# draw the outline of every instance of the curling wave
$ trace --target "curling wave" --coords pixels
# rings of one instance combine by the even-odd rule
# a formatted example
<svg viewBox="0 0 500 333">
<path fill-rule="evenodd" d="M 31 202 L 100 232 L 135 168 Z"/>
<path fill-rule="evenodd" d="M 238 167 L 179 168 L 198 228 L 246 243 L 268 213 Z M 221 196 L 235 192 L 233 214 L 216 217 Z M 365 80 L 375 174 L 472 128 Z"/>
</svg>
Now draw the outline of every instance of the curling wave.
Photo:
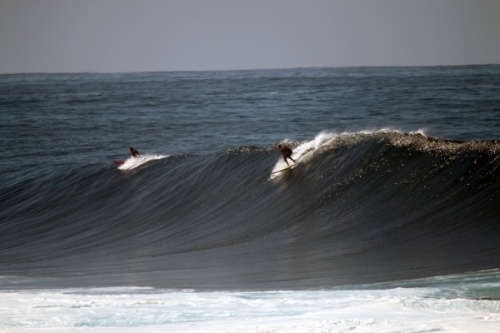
<svg viewBox="0 0 500 333">
<path fill-rule="evenodd" d="M 111 166 L 92 165 L 62 173 L 57 177 L 46 176 L 9 185 L 8 194 L 0 198 L 3 208 L 0 218 L 6 222 L 0 226 L 0 274 L 44 279 L 49 286 L 56 276 L 58 285 L 142 285 L 172 288 L 257 288 L 261 289 L 319 287 L 388 281 L 498 268 L 500 264 L 500 220 L 500 143 L 493 141 L 451 141 L 425 137 L 420 133 L 400 133 L 392 131 L 342 133 L 321 133 L 310 142 L 288 142 L 299 162 L 295 169 L 273 174 L 284 163 L 273 147 L 235 147 L 210 155 L 188 155 L 166 156 L 123 171 Z"/>
</svg>

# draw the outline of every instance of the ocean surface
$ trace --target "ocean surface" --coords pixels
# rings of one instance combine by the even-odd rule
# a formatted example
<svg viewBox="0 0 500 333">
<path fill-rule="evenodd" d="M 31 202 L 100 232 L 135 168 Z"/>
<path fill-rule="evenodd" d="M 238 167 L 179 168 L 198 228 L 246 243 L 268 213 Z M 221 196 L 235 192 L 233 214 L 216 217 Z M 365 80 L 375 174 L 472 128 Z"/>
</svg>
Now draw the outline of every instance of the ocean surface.
<svg viewBox="0 0 500 333">
<path fill-rule="evenodd" d="M 500 325 L 500 65 L 447 67 L 321 68 L 199 72 L 32 74 L 0 75 L 0 134 L 2 145 L 0 164 L 0 332 L 497 332 Z M 286 166 L 275 144 L 288 144 L 298 162 L 294 169 L 277 172 Z M 134 159 L 127 152 L 131 145 L 142 154 Z"/>
</svg>

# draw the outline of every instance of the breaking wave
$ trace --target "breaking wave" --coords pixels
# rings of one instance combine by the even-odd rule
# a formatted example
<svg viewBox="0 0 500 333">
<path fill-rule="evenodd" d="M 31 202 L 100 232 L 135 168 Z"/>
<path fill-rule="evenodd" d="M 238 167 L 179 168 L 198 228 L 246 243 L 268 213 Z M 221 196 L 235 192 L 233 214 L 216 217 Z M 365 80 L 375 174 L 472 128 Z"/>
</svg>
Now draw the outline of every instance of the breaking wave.
<svg viewBox="0 0 500 333">
<path fill-rule="evenodd" d="M 206 155 L 150 155 L 158 157 L 131 167 L 108 165 L 91 165 L 38 176 L 11 183 L 0 199 L 0 220 L 7 221 L 0 226 L 0 275 L 44 279 L 46 284 L 81 286 L 130 285 L 175 288 L 222 288 L 259 289 L 319 287 L 391 281 L 498 268 L 500 263 L 498 241 L 500 237 L 500 143 L 493 141 L 452 141 L 426 137 L 421 133 L 402 133 L 391 131 L 341 133 L 321 133 L 309 142 L 286 142 L 293 148 L 298 164 L 295 169 L 271 174 L 283 166 L 282 157 L 273 147 L 236 147 Z"/>
</svg>

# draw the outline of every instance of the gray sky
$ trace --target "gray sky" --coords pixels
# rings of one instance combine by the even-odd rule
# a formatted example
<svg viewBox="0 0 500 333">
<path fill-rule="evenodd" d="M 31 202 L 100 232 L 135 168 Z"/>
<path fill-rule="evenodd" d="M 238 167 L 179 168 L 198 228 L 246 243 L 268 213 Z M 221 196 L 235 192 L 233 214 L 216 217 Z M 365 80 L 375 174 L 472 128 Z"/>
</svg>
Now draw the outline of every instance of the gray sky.
<svg viewBox="0 0 500 333">
<path fill-rule="evenodd" d="M 0 73 L 45 72 L 108 72 L 277 68 L 330 66 L 364 66 L 445 65 L 500 63 L 500 0 L 0 0 Z"/>
</svg>

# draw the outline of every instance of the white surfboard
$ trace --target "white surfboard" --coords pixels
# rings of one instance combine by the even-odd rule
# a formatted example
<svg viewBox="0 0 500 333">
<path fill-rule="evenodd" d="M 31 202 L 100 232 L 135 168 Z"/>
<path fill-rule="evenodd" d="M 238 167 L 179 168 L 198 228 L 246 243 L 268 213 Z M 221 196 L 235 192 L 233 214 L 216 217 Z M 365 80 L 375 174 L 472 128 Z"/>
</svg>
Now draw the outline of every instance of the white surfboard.
<svg viewBox="0 0 500 333">
<path fill-rule="evenodd" d="M 273 174 L 281 172 L 288 170 L 290 170 L 296 167 L 297 163 L 290 165 L 282 169 L 271 172 L 271 174 Z"/>
</svg>

